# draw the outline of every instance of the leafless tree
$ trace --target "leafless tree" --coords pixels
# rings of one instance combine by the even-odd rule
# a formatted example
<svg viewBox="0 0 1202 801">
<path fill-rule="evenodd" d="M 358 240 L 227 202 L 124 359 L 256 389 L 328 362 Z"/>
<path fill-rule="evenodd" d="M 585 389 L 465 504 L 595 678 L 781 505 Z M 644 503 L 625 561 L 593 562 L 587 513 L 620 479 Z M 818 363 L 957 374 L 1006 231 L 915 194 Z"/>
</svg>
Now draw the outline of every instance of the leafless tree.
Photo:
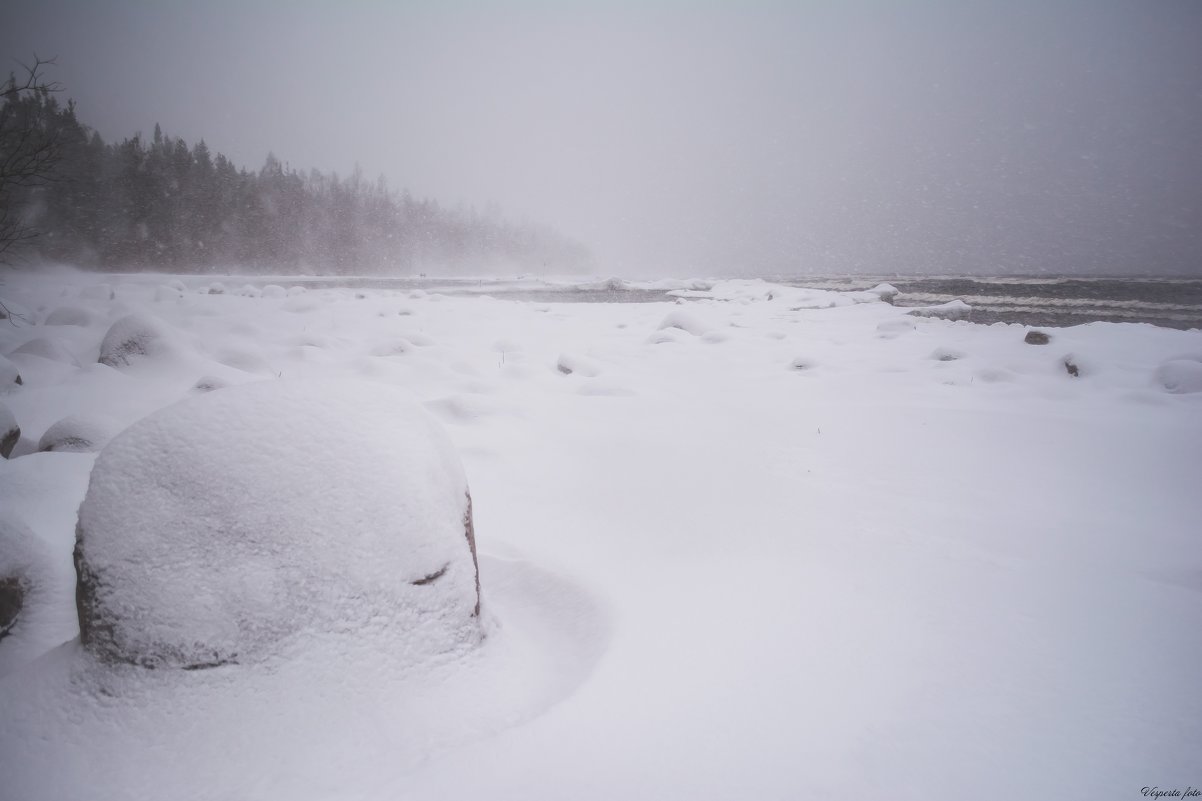
<svg viewBox="0 0 1202 801">
<path fill-rule="evenodd" d="M 48 180 L 60 154 L 56 132 L 45 125 L 42 113 L 51 94 L 62 90 L 57 83 L 44 80 L 44 68 L 54 64 L 54 59 L 42 59 L 35 56 L 32 65 L 21 64 L 25 76 L 20 80 L 13 73 L 0 88 L 0 266 L 9 264 L 10 251 L 17 245 L 34 237 L 36 233 L 24 220 L 19 197 L 25 190 Z M 12 317 L 0 301 L 0 317 Z"/>
<path fill-rule="evenodd" d="M 34 232 L 23 221 L 15 197 L 19 190 L 37 185 L 48 180 L 60 153 L 55 132 L 46 128 L 40 113 L 50 95 L 61 90 L 59 84 L 44 80 L 44 67 L 55 64 L 53 59 L 44 60 L 36 57 L 32 65 L 22 65 L 26 76 L 21 80 L 12 74 L 0 90 L 0 263 L 6 263 L 5 256 L 13 246 L 34 236 Z"/>
</svg>

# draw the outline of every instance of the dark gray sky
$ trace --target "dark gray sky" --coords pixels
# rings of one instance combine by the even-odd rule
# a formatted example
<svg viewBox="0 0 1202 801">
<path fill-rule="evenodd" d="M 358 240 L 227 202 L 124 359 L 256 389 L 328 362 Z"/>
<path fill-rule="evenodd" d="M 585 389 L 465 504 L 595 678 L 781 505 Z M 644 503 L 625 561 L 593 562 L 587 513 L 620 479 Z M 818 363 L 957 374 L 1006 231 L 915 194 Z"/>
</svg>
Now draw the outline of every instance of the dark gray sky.
<svg viewBox="0 0 1202 801">
<path fill-rule="evenodd" d="M 602 272 L 621 274 L 900 272 L 1202 274 L 1202 3 L 1197 0 L 1017 0 L 990 2 L 435 2 L 134 2 L 130 0 L 4 0 L 0 12 L 0 59 L 58 56 L 53 74 L 78 101 L 80 116 L 110 140 L 154 128 L 208 145 L 255 169 L 270 150 L 296 167 L 385 175 L 392 186 L 451 203 L 498 204 L 510 217 L 548 222 L 592 246 Z"/>
</svg>

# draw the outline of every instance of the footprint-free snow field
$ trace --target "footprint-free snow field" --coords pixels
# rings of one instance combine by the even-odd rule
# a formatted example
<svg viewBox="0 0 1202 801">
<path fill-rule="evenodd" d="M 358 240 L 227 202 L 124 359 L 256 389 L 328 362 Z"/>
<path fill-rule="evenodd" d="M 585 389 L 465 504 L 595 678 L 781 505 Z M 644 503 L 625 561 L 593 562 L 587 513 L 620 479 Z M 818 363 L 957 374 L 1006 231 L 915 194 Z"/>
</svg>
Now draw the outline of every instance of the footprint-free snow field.
<svg viewBox="0 0 1202 801">
<path fill-rule="evenodd" d="M 5 297 L 23 318 L 0 323 L 0 436 L 19 429 L 0 468 L 0 575 L 21 575 L 23 604 L 0 644 L 0 797 L 16 801 L 131 798 L 368 799 L 1138 798 L 1143 787 L 1202 786 L 1202 333 L 1112 322 L 1044 329 L 967 323 L 940 306 L 918 315 L 888 304 L 889 290 L 839 293 L 746 281 L 657 282 L 669 300 L 634 303 L 509 300 L 503 291 L 450 296 L 413 289 L 298 288 L 278 277 L 266 289 L 234 279 L 152 276 L 93 276 L 66 272 L 6 277 Z M 100 661 L 79 643 L 74 556 L 79 506 L 104 468 L 109 529 L 155 519 L 116 457 L 142 441 L 148 464 L 159 464 L 147 420 L 192 420 L 208 454 L 261 442 L 238 463 L 261 465 L 224 490 L 273 543 L 289 542 L 289 464 L 315 464 L 322 474 L 296 498 L 354 487 L 356 504 L 296 528 L 297 546 L 319 555 L 311 606 L 263 590 L 282 578 L 250 569 L 263 553 L 249 549 L 230 573 L 219 570 L 224 553 L 205 542 L 213 574 L 240 583 L 211 598 L 171 595 L 171 581 L 154 585 L 184 610 L 263 606 L 268 639 L 317 630 L 260 659 L 231 645 L 221 663 L 195 670 Z M 470 487 L 482 606 L 472 617 L 471 562 L 459 538 L 436 542 L 421 576 L 395 571 L 408 596 L 455 590 L 465 636 L 414 644 L 384 617 L 328 616 L 327 599 L 356 611 L 365 591 L 337 589 L 360 574 L 387 583 L 390 565 L 363 534 L 388 510 L 388 440 L 355 442 L 365 426 L 389 419 L 383 391 L 449 449 L 449 530 L 463 517 L 461 485 Z M 133 575 L 153 552 L 157 572 L 196 563 L 185 541 L 176 550 L 124 547 L 120 569 Z M 323 388 L 320 415 L 241 384 Z M 249 431 L 236 403 L 211 402 L 238 391 L 275 420 Z M 182 464 L 172 486 L 183 500 L 213 484 Z M 457 584 L 436 585 L 444 561 Z"/>
</svg>

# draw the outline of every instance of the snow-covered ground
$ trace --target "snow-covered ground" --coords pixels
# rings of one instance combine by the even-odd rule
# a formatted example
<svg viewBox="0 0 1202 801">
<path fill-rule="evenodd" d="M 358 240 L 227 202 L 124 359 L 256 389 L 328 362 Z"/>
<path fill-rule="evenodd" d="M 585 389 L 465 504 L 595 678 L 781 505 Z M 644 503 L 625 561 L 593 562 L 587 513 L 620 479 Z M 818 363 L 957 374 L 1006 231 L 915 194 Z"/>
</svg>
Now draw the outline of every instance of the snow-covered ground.
<svg viewBox="0 0 1202 801">
<path fill-rule="evenodd" d="M 0 570 L 16 565 L 37 581 L 16 627 L 0 644 L 0 797 L 13 799 L 246 798 L 432 799 L 1137 798 L 1144 787 L 1202 786 L 1202 332 L 1106 323 L 1051 330 L 1048 344 L 1027 344 L 1023 326 L 985 326 L 908 314 L 867 292 L 841 293 L 743 281 L 663 283 L 685 298 L 655 303 L 547 303 L 378 289 L 236 289 L 209 294 L 210 279 L 10 275 L 0 294 L 29 324 L 0 323 L 0 378 L 15 370 L 0 395 L 23 432 L 10 460 L 0 460 Z M 281 381 L 401 387 L 444 424 L 467 471 L 480 559 L 482 644 L 414 667 L 373 642 L 274 664 L 234 664 L 194 671 L 98 666 L 78 645 L 72 559 L 77 515 L 99 447 L 141 418 L 173 403 L 251 381 Z M 295 437 L 278 444 L 281 460 L 309 444 L 300 418 Z M 254 497 L 270 510 L 275 492 Z"/>
</svg>

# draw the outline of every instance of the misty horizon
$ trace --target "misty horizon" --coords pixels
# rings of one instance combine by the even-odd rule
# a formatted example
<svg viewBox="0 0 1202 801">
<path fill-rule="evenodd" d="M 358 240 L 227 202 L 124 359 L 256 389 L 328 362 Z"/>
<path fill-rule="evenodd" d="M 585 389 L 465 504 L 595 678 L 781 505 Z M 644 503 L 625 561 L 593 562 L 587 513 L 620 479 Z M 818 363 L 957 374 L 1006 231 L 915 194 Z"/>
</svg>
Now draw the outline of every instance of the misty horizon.
<svg viewBox="0 0 1202 801">
<path fill-rule="evenodd" d="M 599 272 L 624 275 L 957 274 L 1006 275 L 1202 275 L 1202 47 L 1202 8 L 1192 3 L 931 4 L 903 9 L 877 3 L 727 6 L 720 4 L 581 4 L 570 9 L 532 3 L 510 6 L 408 4 L 395 8 L 281 8 L 268 3 L 169 8 L 133 2 L 94 4 L 57 1 L 13 3 L 0 38 L 0 53 L 15 71 L 35 54 L 58 59 L 47 75 L 77 101 L 80 117 L 111 143 L 155 127 L 227 154 L 237 165 L 256 170 L 270 153 L 300 170 L 382 175 L 391 187 L 450 206 L 499 207 L 508 219 L 549 225 L 592 249 Z"/>
</svg>

